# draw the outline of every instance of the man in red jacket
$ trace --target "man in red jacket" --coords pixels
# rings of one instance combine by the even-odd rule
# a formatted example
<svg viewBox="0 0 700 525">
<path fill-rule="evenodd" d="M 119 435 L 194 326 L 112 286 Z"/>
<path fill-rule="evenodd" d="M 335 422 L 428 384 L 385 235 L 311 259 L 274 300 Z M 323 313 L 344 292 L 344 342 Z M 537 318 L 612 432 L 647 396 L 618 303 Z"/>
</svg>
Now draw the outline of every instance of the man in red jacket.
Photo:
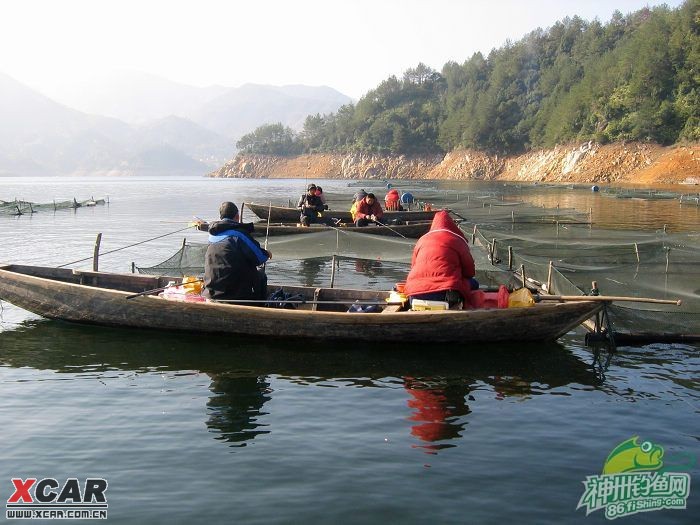
<svg viewBox="0 0 700 525">
<path fill-rule="evenodd" d="M 469 292 L 478 285 L 473 279 L 475 272 L 475 265 L 469 249 L 467 239 L 446 211 L 439 211 L 434 217 L 430 231 L 421 237 L 414 247 L 410 271 L 406 279 L 405 292 L 411 299 L 446 301 L 452 306 L 467 302 Z"/>
<path fill-rule="evenodd" d="M 359 203 L 356 208 L 355 221 L 355 225 L 359 227 L 367 226 L 371 222 L 377 222 L 382 223 L 383 209 L 373 193 L 369 193 Z"/>
</svg>

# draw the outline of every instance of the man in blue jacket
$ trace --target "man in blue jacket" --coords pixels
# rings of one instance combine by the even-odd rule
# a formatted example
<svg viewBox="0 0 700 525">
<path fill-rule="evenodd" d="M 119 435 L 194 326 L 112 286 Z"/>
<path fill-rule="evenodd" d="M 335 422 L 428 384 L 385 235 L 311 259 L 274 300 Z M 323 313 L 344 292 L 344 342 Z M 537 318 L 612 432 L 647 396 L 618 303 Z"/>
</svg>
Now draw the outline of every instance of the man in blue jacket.
<svg viewBox="0 0 700 525">
<path fill-rule="evenodd" d="M 199 224 L 198 229 L 209 232 L 209 243 L 205 257 L 204 296 L 214 300 L 234 300 L 267 299 L 267 277 L 263 268 L 258 268 L 272 256 L 270 252 L 262 248 L 258 242 L 252 238 L 253 223 L 244 224 L 239 222 L 239 210 L 233 202 L 223 202 L 220 207 L 220 220 L 209 224 Z"/>
</svg>

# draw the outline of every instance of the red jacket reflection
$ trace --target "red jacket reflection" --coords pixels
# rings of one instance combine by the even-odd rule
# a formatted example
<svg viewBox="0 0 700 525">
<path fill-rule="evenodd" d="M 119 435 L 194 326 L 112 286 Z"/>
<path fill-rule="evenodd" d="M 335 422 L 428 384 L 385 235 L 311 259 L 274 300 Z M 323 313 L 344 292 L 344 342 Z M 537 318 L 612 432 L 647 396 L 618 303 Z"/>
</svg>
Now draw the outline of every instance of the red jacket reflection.
<svg viewBox="0 0 700 525">
<path fill-rule="evenodd" d="M 475 276 L 475 265 L 469 249 L 467 240 L 459 228 L 446 211 L 440 211 L 434 217 L 430 231 L 421 237 L 414 248 L 412 257 L 411 268 L 406 281 L 405 292 L 408 296 L 450 290 L 458 291 L 465 300 L 471 289 L 468 279 Z"/>
</svg>

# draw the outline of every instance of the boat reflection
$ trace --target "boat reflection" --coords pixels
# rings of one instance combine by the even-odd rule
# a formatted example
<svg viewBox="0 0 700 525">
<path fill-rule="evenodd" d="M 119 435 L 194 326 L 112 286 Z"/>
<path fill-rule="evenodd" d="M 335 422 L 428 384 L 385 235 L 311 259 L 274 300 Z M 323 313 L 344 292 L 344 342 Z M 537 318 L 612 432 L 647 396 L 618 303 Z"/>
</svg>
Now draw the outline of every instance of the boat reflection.
<svg viewBox="0 0 700 525">
<path fill-rule="evenodd" d="M 276 430 L 266 424 L 266 405 L 274 396 L 272 386 L 275 381 L 309 384 L 323 382 L 338 386 L 386 388 L 388 384 L 403 387 L 407 400 L 395 407 L 411 425 L 410 434 L 418 441 L 416 446 L 431 454 L 455 446 L 465 431 L 476 390 L 498 400 L 513 397 L 528 399 L 535 393 L 570 384 L 598 386 L 601 379 L 594 368 L 580 360 L 559 343 L 520 345 L 483 345 L 458 352 L 454 349 L 402 343 L 378 345 L 367 341 L 342 343 L 260 341 L 255 339 L 208 336 L 186 333 L 171 334 L 164 332 L 86 326 L 39 319 L 0 333 L 0 366 L 23 367 L 75 375 L 88 374 L 107 377 L 120 370 L 139 374 L 196 372 L 210 377 L 206 426 L 216 439 L 239 448 Z"/>
</svg>

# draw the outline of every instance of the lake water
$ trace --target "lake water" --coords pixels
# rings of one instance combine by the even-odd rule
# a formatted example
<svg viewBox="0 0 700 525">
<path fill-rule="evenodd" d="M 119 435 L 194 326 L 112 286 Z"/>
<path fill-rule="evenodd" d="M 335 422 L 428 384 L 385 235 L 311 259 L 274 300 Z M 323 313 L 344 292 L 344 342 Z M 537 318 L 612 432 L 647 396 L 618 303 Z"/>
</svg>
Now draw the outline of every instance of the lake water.
<svg viewBox="0 0 700 525">
<path fill-rule="evenodd" d="M 121 523 L 532 523 L 604 523 L 603 510 L 585 516 L 584 508 L 576 510 L 586 476 L 597 475 L 613 447 L 634 435 L 664 447 L 667 465 L 681 464 L 697 484 L 700 468 L 688 458 L 700 458 L 700 345 L 662 344 L 618 348 L 616 353 L 585 347 L 580 328 L 555 343 L 532 345 L 427 345 L 420 347 L 401 341 L 386 347 L 365 340 L 359 330 L 357 343 L 294 342 L 91 327 L 45 320 L 4 302 L 0 303 L 0 499 L 7 501 L 12 492 L 11 478 L 106 478 L 110 522 Z M 212 219 L 222 200 L 284 203 L 302 193 L 305 180 L 107 179 L 48 178 L 37 180 L 0 179 L 0 200 L 19 198 L 36 202 L 109 196 L 109 205 L 0 218 L 0 261 L 56 266 L 87 258 L 73 267 L 89 268 L 96 232 L 103 232 L 102 251 L 100 270 L 129 272 L 132 261 L 146 267 L 166 259 L 180 247 L 183 237 L 204 240 L 185 228 L 192 215 Z M 415 184 L 412 193 L 467 214 L 466 199 L 488 192 L 549 207 L 571 207 L 592 215 L 595 230 L 620 228 L 646 235 L 664 229 L 694 238 L 700 226 L 700 208 L 675 200 L 612 199 L 589 191 L 564 188 L 520 191 L 494 184 L 445 182 L 431 187 Z M 376 264 L 358 265 L 340 275 L 341 281 L 386 288 L 401 278 L 410 241 L 392 241 L 395 262 L 379 260 L 379 243 L 367 241 L 362 255 Z M 620 519 L 621 523 L 697 523 L 700 516 L 700 487 L 692 485 L 686 510 L 662 510 Z M 328 281 L 327 266 L 290 263 L 271 267 L 269 276 L 308 284 Z M 345 208 L 356 188 L 343 181 L 322 181 L 332 205 Z M 318 246 L 311 240 L 298 244 L 317 254 L 338 246 Z M 272 253 L 284 253 L 285 240 L 272 243 Z M 699 284 L 687 280 L 691 298 Z M 119 248 L 163 236 L 124 250 Z"/>
</svg>

